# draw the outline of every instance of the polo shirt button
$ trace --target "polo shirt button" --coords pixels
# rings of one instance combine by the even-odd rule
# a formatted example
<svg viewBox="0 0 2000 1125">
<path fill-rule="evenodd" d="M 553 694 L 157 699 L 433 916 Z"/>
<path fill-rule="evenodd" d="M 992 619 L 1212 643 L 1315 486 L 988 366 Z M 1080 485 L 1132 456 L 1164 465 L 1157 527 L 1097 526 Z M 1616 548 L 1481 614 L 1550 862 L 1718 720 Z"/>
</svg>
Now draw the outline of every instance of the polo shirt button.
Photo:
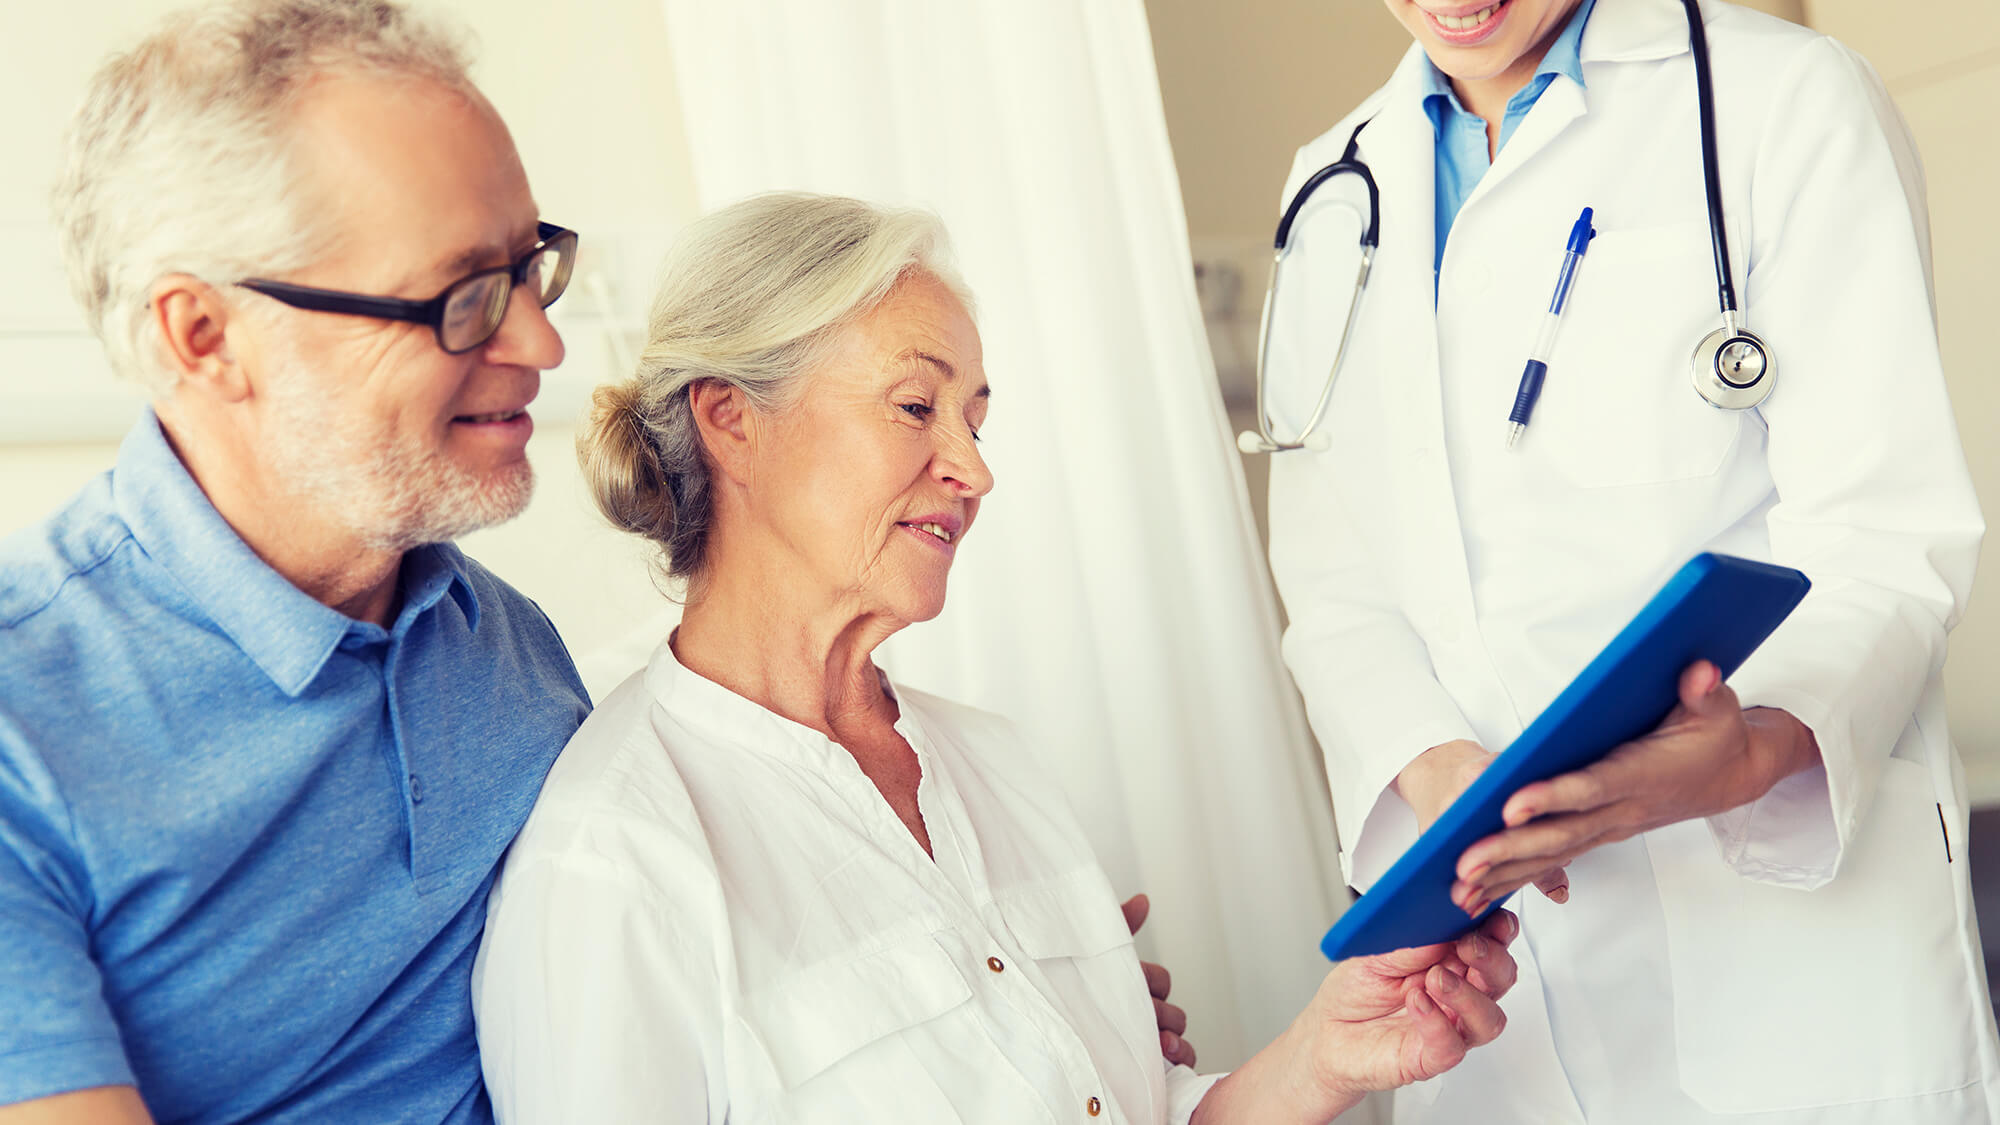
<svg viewBox="0 0 2000 1125">
<path fill-rule="evenodd" d="M 412 803 L 421 804 L 423 800 L 423 789 L 421 779 L 417 774 L 410 774 L 408 779 Z"/>
<path fill-rule="evenodd" d="M 1100 1101 L 1096 1096 L 1089 1098 L 1086 1104 L 1086 1109 L 1089 1116 L 1093 1117 L 1100 1116 L 1102 1109 L 1102 1105 Z"/>
<path fill-rule="evenodd" d="M 990 956 L 987 960 L 987 965 L 992 972 L 997 973 L 1003 972 L 1005 967 L 1003 962 L 996 956 Z"/>
</svg>

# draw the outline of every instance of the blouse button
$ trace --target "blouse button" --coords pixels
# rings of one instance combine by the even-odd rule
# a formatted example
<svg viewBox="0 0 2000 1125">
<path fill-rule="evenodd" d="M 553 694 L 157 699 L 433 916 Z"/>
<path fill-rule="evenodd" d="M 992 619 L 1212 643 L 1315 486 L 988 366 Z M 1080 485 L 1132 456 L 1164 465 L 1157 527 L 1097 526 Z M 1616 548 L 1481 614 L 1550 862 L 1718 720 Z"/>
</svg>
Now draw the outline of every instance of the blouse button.
<svg viewBox="0 0 2000 1125">
<path fill-rule="evenodd" d="M 990 970 L 995 973 L 1003 972 L 1005 967 L 1003 962 L 996 956 L 990 956 L 987 960 L 987 964 Z"/>
<path fill-rule="evenodd" d="M 1086 1104 L 1086 1109 L 1089 1115 L 1093 1117 L 1100 1116 L 1102 1109 L 1102 1105 L 1099 1099 L 1093 1096 L 1089 1098 Z"/>
</svg>

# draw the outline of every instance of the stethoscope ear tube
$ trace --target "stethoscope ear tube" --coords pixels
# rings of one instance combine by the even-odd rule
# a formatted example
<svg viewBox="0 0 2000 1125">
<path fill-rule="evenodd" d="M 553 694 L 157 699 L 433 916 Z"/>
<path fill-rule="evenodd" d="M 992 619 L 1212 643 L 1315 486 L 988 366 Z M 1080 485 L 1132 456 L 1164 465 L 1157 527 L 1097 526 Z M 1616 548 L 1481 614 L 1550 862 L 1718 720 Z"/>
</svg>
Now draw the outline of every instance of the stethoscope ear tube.
<svg viewBox="0 0 2000 1125">
<path fill-rule="evenodd" d="M 1296 218 L 1315 190 L 1326 182 L 1342 174 L 1358 175 L 1365 185 L 1369 201 L 1368 222 L 1360 238 L 1361 246 L 1373 250 L 1379 243 L 1379 191 L 1370 169 L 1355 158 L 1359 127 L 1342 159 L 1318 170 L 1304 182 L 1283 214 L 1274 239 L 1274 250 L 1281 258 L 1288 249 L 1291 230 Z"/>
<path fill-rule="evenodd" d="M 1316 171 L 1301 184 L 1282 216 L 1276 232 L 1272 264 L 1260 318 L 1255 375 L 1257 430 L 1238 434 L 1238 448 L 1246 454 L 1271 453 L 1301 449 L 1323 451 L 1331 446 L 1329 437 L 1317 430 L 1326 412 L 1358 315 L 1359 303 L 1372 267 L 1372 259 L 1379 240 L 1380 205 L 1378 187 L 1368 166 L 1357 158 L 1359 132 L 1369 123 L 1365 120 L 1351 135 L 1341 159 Z M 1267 408 L 1268 366 L 1271 324 L 1280 275 L 1287 255 L 1294 222 L 1316 189 L 1342 174 L 1358 176 L 1366 187 L 1369 214 L 1360 239 L 1361 257 L 1339 344 L 1314 408 L 1297 437 L 1289 442 L 1276 438 Z"/>
</svg>

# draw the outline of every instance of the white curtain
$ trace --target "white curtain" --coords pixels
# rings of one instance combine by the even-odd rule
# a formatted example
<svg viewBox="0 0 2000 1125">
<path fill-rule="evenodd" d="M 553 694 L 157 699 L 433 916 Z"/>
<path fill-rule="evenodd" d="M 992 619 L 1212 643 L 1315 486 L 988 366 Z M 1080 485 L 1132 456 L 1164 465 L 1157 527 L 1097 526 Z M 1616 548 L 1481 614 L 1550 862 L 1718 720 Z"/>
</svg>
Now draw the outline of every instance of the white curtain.
<svg viewBox="0 0 2000 1125">
<path fill-rule="evenodd" d="M 1278 620 L 1202 330 L 1177 182 L 1142 0 L 664 0 L 700 198 L 706 209 L 767 189 L 806 189 L 926 206 L 945 218 L 975 297 L 994 397 L 983 446 L 998 482 L 958 560 L 945 615 L 893 638 L 883 662 L 905 682 L 1012 717 L 1026 730 L 1043 767 L 1061 779 L 1116 885 L 1152 895 L 1147 951 L 1170 966 L 1205 1068 L 1235 1064 L 1295 1017 L 1326 969 L 1315 945 L 1342 902 L 1324 779 L 1277 650 Z"/>
</svg>

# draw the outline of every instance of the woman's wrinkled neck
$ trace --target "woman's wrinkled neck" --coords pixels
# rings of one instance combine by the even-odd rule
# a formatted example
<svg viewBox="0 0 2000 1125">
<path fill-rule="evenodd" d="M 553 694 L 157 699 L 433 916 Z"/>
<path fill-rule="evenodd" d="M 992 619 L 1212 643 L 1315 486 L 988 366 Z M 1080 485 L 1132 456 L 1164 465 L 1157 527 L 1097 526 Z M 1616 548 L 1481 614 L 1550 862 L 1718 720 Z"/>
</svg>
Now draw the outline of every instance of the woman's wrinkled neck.
<svg viewBox="0 0 2000 1125">
<path fill-rule="evenodd" d="M 674 652 L 684 667 L 775 713 L 841 741 L 841 733 L 894 722 L 898 715 L 895 701 L 886 694 L 871 653 L 904 624 L 783 580 L 768 581 L 752 568 L 715 568 L 703 577 L 698 597 L 689 602 L 673 639 Z"/>
</svg>

